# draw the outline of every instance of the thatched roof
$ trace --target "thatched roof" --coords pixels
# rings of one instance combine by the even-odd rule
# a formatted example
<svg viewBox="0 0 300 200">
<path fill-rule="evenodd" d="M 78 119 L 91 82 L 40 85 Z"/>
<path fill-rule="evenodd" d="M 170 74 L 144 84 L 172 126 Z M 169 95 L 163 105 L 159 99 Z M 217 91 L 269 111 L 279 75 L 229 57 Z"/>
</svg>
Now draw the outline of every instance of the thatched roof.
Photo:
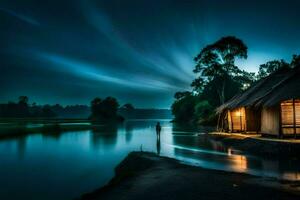
<svg viewBox="0 0 300 200">
<path fill-rule="evenodd" d="M 295 98 L 300 98 L 300 65 L 292 69 L 283 69 L 278 71 L 259 81 L 254 85 L 242 93 L 235 96 L 230 100 L 218 108 L 217 109 L 218 114 L 224 110 L 232 109 L 240 107 L 270 107 L 275 105 L 284 100 Z"/>
</svg>

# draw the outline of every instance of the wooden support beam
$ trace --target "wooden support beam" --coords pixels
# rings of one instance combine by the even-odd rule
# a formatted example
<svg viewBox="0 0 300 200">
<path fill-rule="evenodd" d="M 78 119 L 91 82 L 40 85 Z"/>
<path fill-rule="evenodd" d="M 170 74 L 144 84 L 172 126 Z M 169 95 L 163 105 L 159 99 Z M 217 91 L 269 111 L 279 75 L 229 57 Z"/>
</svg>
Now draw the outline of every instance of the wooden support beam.
<svg viewBox="0 0 300 200">
<path fill-rule="evenodd" d="M 242 124 L 243 124 L 242 119 L 242 110 L 240 107 L 239 109 L 240 117 L 239 115 L 240 119 L 240 131 L 242 132 L 243 129 Z"/>
<path fill-rule="evenodd" d="M 280 111 L 279 118 L 279 133 L 278 137 L 281 138 L 283 138 L 283 134 L 282 119 L 282 112 L 281 103 L 279 106 L 279 113 Z"/>
<path fill-rule="evenodd" d="M 296 117 L 295 104 L 295 100 L 293 97 L 293 120 L 294 134 L 295 139 L 296 137 Z"/>
</svg>

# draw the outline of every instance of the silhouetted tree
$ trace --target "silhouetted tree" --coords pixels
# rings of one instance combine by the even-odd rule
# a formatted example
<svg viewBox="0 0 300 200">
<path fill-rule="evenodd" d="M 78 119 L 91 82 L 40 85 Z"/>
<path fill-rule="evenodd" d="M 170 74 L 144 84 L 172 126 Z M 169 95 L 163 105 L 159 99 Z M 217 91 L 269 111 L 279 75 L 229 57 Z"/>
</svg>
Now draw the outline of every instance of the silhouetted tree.
<svg viewBox="0 0 300 200">
<path fill-rule="evenodd" d="M 195 114 L 196 118 L 200 124 L 206 121 L 209 121 L 212 116 L 213 114 L 214 116 L 213 107 L 207 100 L 203 100 L 196 103 L 195 108 Z"/>
<path fill-rule="evenodd" d="M 291 67 L 297 67 L 295 66 L 300 65 L 300 55 L 293 55 L 292 60 L 290 64 Z"/>
<path fill-rule="evenodd" d="M 135 109 L 133 105 L 129 103 L 124 104 L 121 108 L 121 109 L 130 110 L 134 110 Z"/>
<path fill-rule="evenodd" d="M 172 106 L 172 112 L 175 117 L 175 121 L 192 122 L 201 122 L 209 120 L 215 120 L 214 109 L 228 100 L 241 91 L 247 89 L 255 80 L 255 73 L 250 73 L 240 69 L 235 63 L 236 59 L 247 59 L 247 47 L 242 40 L 232 36 L 227 37 L 224 37 L 212 44 L 206 46 L 201 51 L 194 59 L 196 63 L 193 72 L 197 74 L 197 78 L 192 81 L 191 86 L 194 91 L 177 92 L 175 95 L 175 101 Z"/>
<path fill-rule="evenodd" d="M 191 92 L 187 91 L 183 91 L 185 92 L 176 92 L 174 96 L 175 99 L 178 100 L 179 100 L 187 96 L 191 95 Z"/>
<path fill-rule="evenodd" d="M 259 70 L 258 72 L 257 79 L 260 79 L 265 77 L 272 73 L 273 73 L 280 69 L 286 69 L 290 68 L 290 65 L 282 59 L 281 60 L 277 60 L 269 61 L 266 63 L 259 66 Z"/>
<path fill-rule="evenodd" d="M 200 92 L 204 90 L 206 85 L 212 81 L 214 81 L 215 87 L 221 105 L 230 97 L 226 94 L 227 80 L 232 79 L 239 77 L 247 72 L 241 70 L 235 65 L 235 61 L 237 58 L 246 59 L 247 57 L 247 47 L 242 40 L 232 36 L 222 38 L 216 42 L 203 48 L 199 54 L 195 58 L 196 65 L 194 71 L 199 76 L 191 83 L 195 91 Z M 241 81 L 241 85 L 243 85 L 244 80 L 240 79 L 235 80 L 237 81 Z"/>
<path fill-rule="evenodd" d="M 101 117 L 102 107 L 101 109 L 102 105 L 102 99 L 97 97 L 98 98 L 93 99 L 91 102 L 91 114 L 90 118 L 93 119 L 97 119 Z"/>
<path fill-rule="evenodd" d="M 113 118 L 117 117 L 117 111 L 119 107 L 119 103 L 118 103 L 117 99 L 116 99 L 112 97 L 109 97 L 105 98 L 102 102 L 102 113 L 104 117 Z"/>
<path fill-rule="evenodd" d="M 21 117 L 21 118 L 25 117 L 29 117 L 28 99 L 28 97 L 26 96 L 20 96 L 19 99 L 17 111 L 18 115 L 17 113 L 17 117 Z"/>
<path fill-rule="evenodd" d="M 90 117 L 90 119 L 94 120 L 95 121 L 112 121 L 121 120 L 121 118 L 117 113 L 119 107 L 119 103 L 118 102 L 115 98 L 111 97 L 108 97 L 103 100 L 102 100 L 99 98 L 95 98 L 91 103 L 91 109 L 92 113 Z"/>
<path fill-rule="evenodd" d="M 56 117 L 56 115 L 53 111 L 50 105 L 45 105 L 42 107 L 42 111 L 41 116 L 45 118 L 51 118 Z"/>
<path fill-rule="evenodd" d="M 197 99 L 197 97 L 192 95 L 191 93 L 186 93 L 186 95 L 179 97 L 181 98 L 176 99 L 174 103 L 172 105 L 172 114 L 173 114 L 175 118 L 174 121 L 181 123 L 190 123 L 194 122 L 195 118 L 195 107 Z"/>
</svg>

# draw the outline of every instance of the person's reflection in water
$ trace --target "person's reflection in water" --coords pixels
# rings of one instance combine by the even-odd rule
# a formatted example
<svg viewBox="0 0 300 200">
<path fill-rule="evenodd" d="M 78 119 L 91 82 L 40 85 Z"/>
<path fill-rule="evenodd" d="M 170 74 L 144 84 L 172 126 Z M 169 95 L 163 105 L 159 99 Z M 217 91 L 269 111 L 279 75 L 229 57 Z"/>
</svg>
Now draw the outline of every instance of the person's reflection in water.
<svg viewBox="0 0 300 200">
<path fill-rule="evenodd" d="M 161 146 L 160 139 L 161 126 L 159 122 L 157 122 L 156 127 L 157 142 L 157 155 L 160 155 Z"/>
<path fill-rule="evenodd" d="M 161 130 L 160 122 L 157 122 L 156 126 L 156 130 L 157 138 L 161 139 L 160 138 L 160 134 Z"/>
<path fill-rule="evenodd" d="M 157 137 L 157 155 L 160 155 L 161 147 L 160 137 Z"/>
</svg>

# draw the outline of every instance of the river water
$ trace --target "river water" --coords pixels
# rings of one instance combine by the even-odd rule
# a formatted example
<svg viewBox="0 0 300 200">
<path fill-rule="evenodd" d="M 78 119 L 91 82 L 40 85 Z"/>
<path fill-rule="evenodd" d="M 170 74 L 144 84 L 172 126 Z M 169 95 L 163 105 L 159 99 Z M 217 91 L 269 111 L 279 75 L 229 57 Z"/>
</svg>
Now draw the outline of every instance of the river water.
<svg viewBox="0 0 300 200">
<path fill-rule="evenodd" d="M 95 130 L 77 131 L 71 131 L 53 134 L 35 134 L 9 139 L 0 140 L 0 199 L 18 200 L 23 199 L 33 200 L 74 199 L 84 193 L 92 191 L 102 186 L 114 176 L 114 167 L 132 151 L 149 151 L 180 160 L 185 163 L 212 169 L 246 173 L 266 177 L 272 177 L 289 180 L 300 180 L 300 161 L 295 159 L 282 159 L 257 157 L 234 149 L 224 147 L 221 143 L 213 141 L 206 137 L 204 133 L 210 131 L 206 128 L 198 129 L 176 126 L 167 120 L 132 120 L 118 126 L 101 126 Z M 155 126 L 157 121 L 161 122 L 162 126 L 161 139 L 159 143 L 156 139 Z"/>
</svg>

